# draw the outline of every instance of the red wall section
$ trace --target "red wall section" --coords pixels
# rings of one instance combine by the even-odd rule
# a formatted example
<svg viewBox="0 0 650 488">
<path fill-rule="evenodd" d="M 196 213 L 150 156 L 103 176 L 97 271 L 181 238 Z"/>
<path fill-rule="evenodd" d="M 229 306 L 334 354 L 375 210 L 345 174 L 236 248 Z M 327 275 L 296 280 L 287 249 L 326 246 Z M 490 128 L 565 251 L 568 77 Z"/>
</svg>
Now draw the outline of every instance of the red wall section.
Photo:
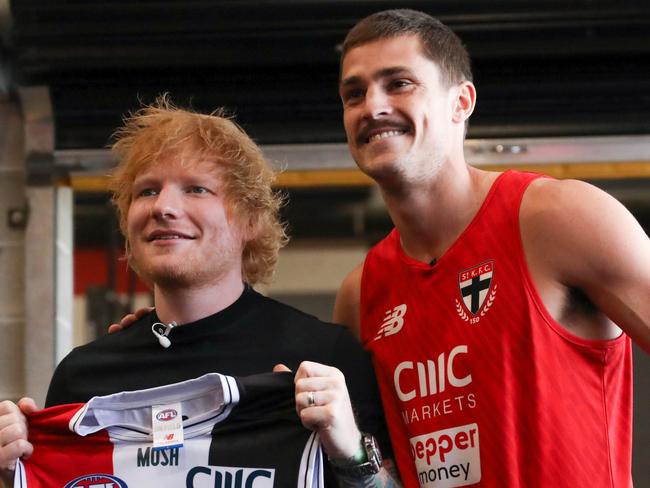
<svg viewBox="0 0 650 488">
<path fill-rule="evenodd" d="M 108 251 L 100 248 L 81 248 L 74 251 L 74 291 L 75 295 L 83 295 L 88 287 L 97 286 L 108 286 Z M 128 287 L 128 275 L 129 269 L 125 259 L 121 258 L 115 261 L 116 284 L 116 292 L 121 293 L 127 293 Z M 136 292 L 148 292 L 149 288 L 136 276 L 136 284 L 135 288 Z"/>
</svg>

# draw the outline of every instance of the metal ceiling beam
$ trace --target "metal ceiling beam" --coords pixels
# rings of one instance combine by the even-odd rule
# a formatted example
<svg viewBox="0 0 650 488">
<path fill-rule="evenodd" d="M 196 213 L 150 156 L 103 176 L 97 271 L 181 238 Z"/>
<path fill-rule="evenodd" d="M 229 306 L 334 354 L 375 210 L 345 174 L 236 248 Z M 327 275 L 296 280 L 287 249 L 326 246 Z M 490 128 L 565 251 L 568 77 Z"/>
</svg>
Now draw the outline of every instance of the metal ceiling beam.
<svg viewBox="0 0 650 488">
<path fill-rule="evenodd" d="M 465 142 L 465 153 L 468 163 L 487 169 L 500 170 L 510 167 L 539 171 L 561 178 L 604 179 L 637 178 L 650 178 L 650 135 L 620 136 L 554 138 L 470 139 Z M 278 185 L 285 187 L 347 186 L 364 186 L 372 183 L 370 179 L 358 171 L 345 144 L 293 144 L 289 145 L 262 145 L 263 152 L 279 173 Z M 54 160 L 58 173 L 69 175 L 73 187 L 79 191 L 107 191 L 107 174 L 117 163 L 109 150 L 55 150 Z"/>
</svg>

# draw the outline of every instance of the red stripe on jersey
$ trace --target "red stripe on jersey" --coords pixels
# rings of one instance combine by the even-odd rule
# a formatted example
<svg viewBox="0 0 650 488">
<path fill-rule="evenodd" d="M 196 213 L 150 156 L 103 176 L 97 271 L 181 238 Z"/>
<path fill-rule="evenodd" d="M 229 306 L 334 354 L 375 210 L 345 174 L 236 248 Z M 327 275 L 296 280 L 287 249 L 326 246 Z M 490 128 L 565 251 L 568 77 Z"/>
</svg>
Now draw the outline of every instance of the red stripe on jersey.
<svg viewBox="0 0 650 488">
<path fill-rule="evenodd" d="M 29 439 L 36 447 L 33 456 L 39 468 L 26 470 L 27 484 L 31 487 L 50 487 L 59 486 L 60 480 L 67 479 L 71 481 L 81 477 L 86 477 L 89 473 L 108 474 L 113 474 L 113 464 L 112 457 L 113 447 L 105 430 L 87 436 L 82 439 L 74 435 L 62 436 L 62 432 L 69 431 L 68 425 L 70 420 L 74 415 L 84 404 L 70 404 L 51 407 L 37 412 L 29 416 Z M 79 483 L 74 486 L 85 486 Z"/>
</svg>

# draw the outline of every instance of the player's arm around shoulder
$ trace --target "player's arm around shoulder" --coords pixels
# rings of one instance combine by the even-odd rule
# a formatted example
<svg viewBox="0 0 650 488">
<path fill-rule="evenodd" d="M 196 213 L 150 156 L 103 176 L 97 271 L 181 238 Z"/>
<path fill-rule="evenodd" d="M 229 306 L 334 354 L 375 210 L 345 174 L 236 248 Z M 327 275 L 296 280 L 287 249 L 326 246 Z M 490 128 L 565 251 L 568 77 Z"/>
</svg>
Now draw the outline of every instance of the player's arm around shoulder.
<svg viewBox="0 0 650 488">
<path fill-rule="evenodd" d="M 363 262 L 354 268 L 346 277 L 343 281 L 337 293 L 334 309 L 333 318 L 334 322 L 348 327 L 353 334 L 360 339 L 360 306 L 361 284 L 361 279 L 363 271 Z"/>
<path fill-rule="evenodd" d="M 650 353 L 650 250 L 650 240 L 637 221 L 623 205 L 605 192 L 589 184 L 575 180 L 562 180 L 541 179 L 533 182 L 525 193 L 520 215 L 521 233 L 527 260 L 532 273 L 543 284 L 581 289 L 597 308 L 621 328 L 646 351 Z"/>
</svg>

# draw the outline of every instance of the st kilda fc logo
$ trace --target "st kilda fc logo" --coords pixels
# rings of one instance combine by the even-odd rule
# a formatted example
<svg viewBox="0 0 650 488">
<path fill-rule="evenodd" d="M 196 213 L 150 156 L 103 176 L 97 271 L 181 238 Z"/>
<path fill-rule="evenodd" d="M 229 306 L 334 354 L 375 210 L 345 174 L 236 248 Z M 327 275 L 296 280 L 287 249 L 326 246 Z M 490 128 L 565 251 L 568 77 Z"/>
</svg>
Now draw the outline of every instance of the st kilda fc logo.
<svg viewBox="0 0 650 488">
<path fill-rule="evenodd" d="M 456 310 L 461 319 L 472 324 L 477 324 L 482 317 L 486 315 L 492 306 L 496 296 L 497 290 L 497 285 L 494 279 L 494 261 L 490 260 L 460 272 L 458 276 L 459 289 L 461 300 L 456 299 Z"/>
</svg>

